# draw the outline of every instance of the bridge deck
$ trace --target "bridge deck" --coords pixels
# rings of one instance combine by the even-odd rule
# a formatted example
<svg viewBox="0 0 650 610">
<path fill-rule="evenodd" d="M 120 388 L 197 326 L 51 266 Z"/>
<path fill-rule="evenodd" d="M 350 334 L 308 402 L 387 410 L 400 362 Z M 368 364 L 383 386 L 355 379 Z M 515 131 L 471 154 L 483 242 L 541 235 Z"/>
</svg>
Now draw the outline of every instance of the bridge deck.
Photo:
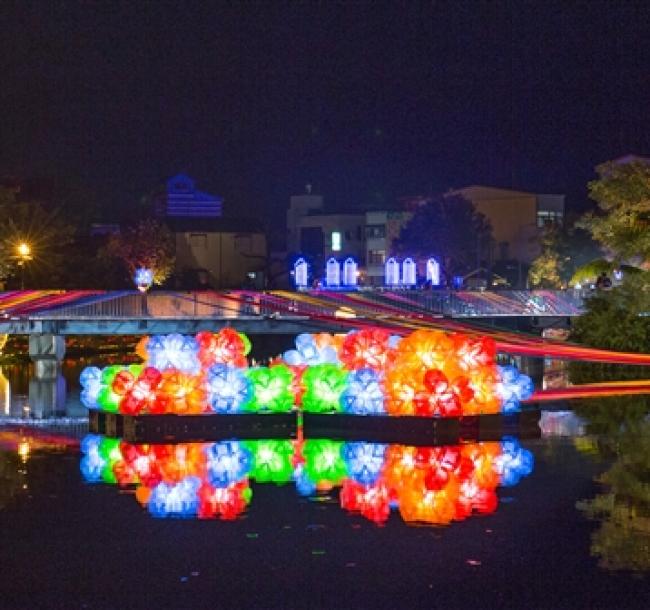
<svg viewBox="0 0 650 610">
<path fill-rule="evenodd" d="M 306 292 L 255 292 L 249 291 L 155 292 L 145 295 L 132 291 L 21 291 L 0 293 L 0 333 L 13 334 L 51 333 L 64 335 L 79 334 L 132 334 L 178 332 L 190 333 L 202 330 L 214 330 L 234 323 L 239 330 L 253 334 L 314 332 L 349 329 L 354 318 L 370 318 L 377 321 L 381 317 L 419 316 L 475 319 L 513 317 L 567 317 L 580 315 L 583 306 L 582 295 L 571 291 L 524 291 L 466 292 L 402 290 L 364 290 L 356 292 L 320 291 Z"/>
</svg>

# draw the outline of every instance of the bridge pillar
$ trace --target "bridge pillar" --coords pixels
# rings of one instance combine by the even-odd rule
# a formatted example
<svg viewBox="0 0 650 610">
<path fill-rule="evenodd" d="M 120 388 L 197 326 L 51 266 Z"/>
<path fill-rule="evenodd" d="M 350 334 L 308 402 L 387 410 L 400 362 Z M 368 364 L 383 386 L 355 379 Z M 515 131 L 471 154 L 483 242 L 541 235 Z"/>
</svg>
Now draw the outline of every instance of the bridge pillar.
<svg viewBox="0 0 650 610">
<path fill-rule="evenodd" d="M 34 364 L 34 376 L 38 379 L 56 379 L 59 370 L 59 366 L 65 354 L 65 340 L 63 336 L 48 334 L 30 335 L 29 340 L 29 354 Z"/>
<path fill-rule="evenodd" d="M 29 380 L 29 398 L 30 416 L 39 419 L 50 417 L 57 415 L 64 415 L 66 412 L 66 383 L 63 376 L 59 371 L 54 378 L 40 378 L 34 377 Z"/>
</svg>

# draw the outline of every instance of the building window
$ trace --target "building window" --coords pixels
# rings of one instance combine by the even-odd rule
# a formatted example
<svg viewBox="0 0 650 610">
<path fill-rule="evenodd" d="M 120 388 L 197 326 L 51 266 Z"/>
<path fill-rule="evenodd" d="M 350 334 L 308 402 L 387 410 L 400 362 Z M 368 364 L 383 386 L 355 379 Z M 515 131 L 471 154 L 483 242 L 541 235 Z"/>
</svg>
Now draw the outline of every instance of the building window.
<svg viewBox="0 0 650 610">
<path fill-rule="evenodd" d="M 563 213 L 559 211 L 554 211 L 538 210 L 537 215 L 537 227 L 543 227 L 549 224 L 562 224 L 563 218 Z"/>
<path fill-rule="evenodd" d="M 337 231 L 331 232 L 331 251 L 341 251 L 342 245 L 341 233 Z"/>
<path fill-rule="evenodd" d="M 368 250 L 368 259 L 367 264 L 385 264 L 386 254 L 385 250 Z"/>
<path fill-rule="evenodd" d="M 386 225 L 366 225 L 366 238 L 384 238 L 386 235 Z"/>
<path fill-rule="evenodd" d="M 192 249 L 203 249 L 207 248 L 207 233 L 190 233 L 190 245 Z"/>
</svg>

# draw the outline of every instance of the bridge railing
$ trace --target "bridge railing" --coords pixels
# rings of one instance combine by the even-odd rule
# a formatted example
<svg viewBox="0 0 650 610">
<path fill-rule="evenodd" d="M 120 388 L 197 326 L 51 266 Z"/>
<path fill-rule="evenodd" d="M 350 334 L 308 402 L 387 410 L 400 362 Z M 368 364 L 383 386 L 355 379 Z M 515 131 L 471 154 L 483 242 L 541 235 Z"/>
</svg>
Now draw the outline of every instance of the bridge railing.
<svg viewBox="0 0 650 610">
<path fill-rule="evenodd" d="M 85 295 L 58 306 L 33 307 L 26 311 L 16 310 L 15 315 L 25 315 L 32 319 L 113 319 L 158 318 L 182 319 L 193 318 L 235 318 L 270 315 L 319 317 L 344 316 L 355 310 L 362 315 L 366 312 L 420 313 L 464 317 L 519 316 L 564 316 L 579 315 L 583 309 L 585 295 L 577 291 L 481 291 L 413 290 L 361 290 L 352 298 L 342 293 L 318 291 L 313 293 L 261 293 L 247 291 L 232 291 L 178 292 L 156 291 L 143 295 L 134 291 L 115 293 L 108 292 Z"/>
</svg>

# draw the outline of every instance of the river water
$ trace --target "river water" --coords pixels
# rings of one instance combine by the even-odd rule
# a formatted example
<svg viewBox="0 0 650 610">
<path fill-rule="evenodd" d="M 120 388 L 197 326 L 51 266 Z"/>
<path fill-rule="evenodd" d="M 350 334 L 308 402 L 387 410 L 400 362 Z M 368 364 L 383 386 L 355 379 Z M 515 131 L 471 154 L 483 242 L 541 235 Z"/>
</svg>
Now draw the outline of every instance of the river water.
<svg viewBox="0 0 650 610">
<path fill-rule="evenodd" d="M 0 383 L 0 608 L 617 608 L 650 608 L 650 423 L 647 397 L 619 397 L 543 406 L 538 434 L 451 446 L 418 447 L 397 443 L 342 442 L 324 438 L 234 439 L 222 443 L 141 446 L 89 434 L 76 380 L 81 367 L 124 357 L 68 358 L 59 377 L 48 382 L 33 379 L 26 363 L 3 366 Z M 564 384 L 566 371 L 556 363 L 523 363 L 535 374 L 537 386 Z M 181 488 L 153 491 L 160 479 L 179 481 L 186 478 L 203 493 L 201 506 L 186 500 Z"/>
</svg>

